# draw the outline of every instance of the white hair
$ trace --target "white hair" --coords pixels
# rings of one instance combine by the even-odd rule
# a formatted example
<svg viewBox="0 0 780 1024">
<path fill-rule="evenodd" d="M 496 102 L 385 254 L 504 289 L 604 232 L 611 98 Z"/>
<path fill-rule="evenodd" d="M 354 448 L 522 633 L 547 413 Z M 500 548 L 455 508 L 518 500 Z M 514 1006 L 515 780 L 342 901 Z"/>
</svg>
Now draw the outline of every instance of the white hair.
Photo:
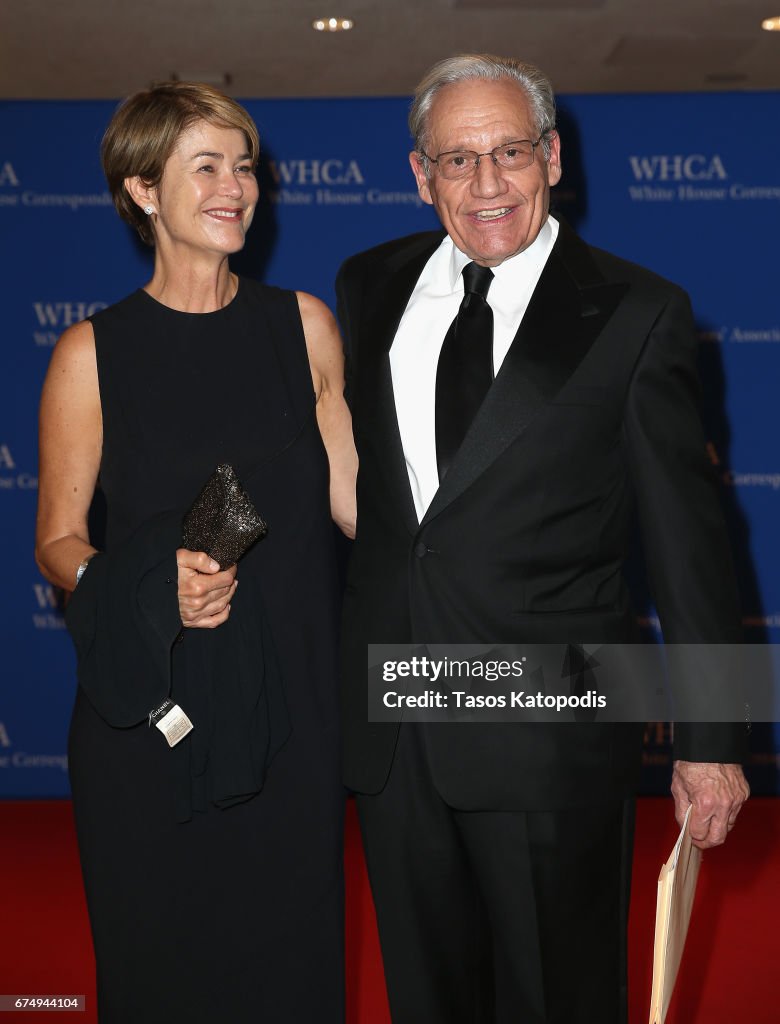
<svg viewBox="0 0 780 1024">
<path fill-rule="evenodd" d="M 473 80 L 497 81 L 508 80 L 515 82 L 523 91 L 527 97 L 538 134 L 543 135 L 542 146 L 546 160 L 550 155 L 550 143 L 545 134 L 555 129 L 556 111 L 554 93 L 550 81 L 536 66 L 511 58 L 500 57 L 489 54 L 459 54 L 439 61 L 433 66 L 417 86 L 410 110 L 408 122 L 416 151 L 422 156 L 427 172 L 428 162 L 425 157 L 430 141 L 428 120 L 433 99 L 436 93 L 445 86 Z"/>
</svg>

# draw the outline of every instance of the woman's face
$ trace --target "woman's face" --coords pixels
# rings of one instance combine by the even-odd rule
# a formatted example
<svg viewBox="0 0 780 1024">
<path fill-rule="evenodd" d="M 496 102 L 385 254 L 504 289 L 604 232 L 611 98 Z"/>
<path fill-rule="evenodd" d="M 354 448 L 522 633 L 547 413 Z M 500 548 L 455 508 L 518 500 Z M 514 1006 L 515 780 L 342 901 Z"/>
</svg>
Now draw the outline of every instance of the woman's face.
<svg viewBox="0 0 780 1024">
<path fill-rule="evenodd" d="M 243 247 L 247 230 L 251 222 L 259 194 L 257 181 L 250 160 L 246 138 L 241 130 L 216 126 L 200 120 L 181 134 L 176 147 L 166 164 L 157 193 L 155 231 L 157 247 L 195 250 L 225 255 L 238 251 Z"/>
</svg>

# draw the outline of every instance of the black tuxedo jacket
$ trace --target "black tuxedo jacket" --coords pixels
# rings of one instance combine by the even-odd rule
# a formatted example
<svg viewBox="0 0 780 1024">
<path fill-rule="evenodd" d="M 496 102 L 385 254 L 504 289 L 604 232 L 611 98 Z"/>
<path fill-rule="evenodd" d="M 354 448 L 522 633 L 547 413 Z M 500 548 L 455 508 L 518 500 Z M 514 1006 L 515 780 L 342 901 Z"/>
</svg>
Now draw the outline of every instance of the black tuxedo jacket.
<svg viewBox="0 0 780 1024">
<path fill-rule="evenodd" d="M 634 615 L 622 572 L 635 508 L 638 512 L 650 579 L 666 642 L 731 643 L 739 641 L 740 627 L 733 568 L 697 408 L 696 341 L 688 297 L 678 287 L 641 268 L 589 247 L 561 222 L 558 238 L 507 356 L 448 473 L 420 524 L 416 518 L 395 412 L 389 356 L 396 329 L 419 275 L 444 235 L 430 232 L 391 242 L 346 260 L 338 277 L 337 294 L 348 359 L 348 384 L 359 460 L 357 533 L 350 564 L 343 622 L 343 682 L 345 782 L 357 792 L 381 791 L 391 764 L 398 726 L 367 722 L 367 643 L 625 643 L 634 639 Z M 552 725 L 425 725 L 426 740 L 434 779 L 446 801 L 458 808 L 519 810 L 583 804 L 631 790 L 638 771 L 642 728 L 575 723 Z M 737 761 L 742 740 L 730 725 L 687 726 L 677 728 L 675 756 L 690 760 Z"/>
</svg>

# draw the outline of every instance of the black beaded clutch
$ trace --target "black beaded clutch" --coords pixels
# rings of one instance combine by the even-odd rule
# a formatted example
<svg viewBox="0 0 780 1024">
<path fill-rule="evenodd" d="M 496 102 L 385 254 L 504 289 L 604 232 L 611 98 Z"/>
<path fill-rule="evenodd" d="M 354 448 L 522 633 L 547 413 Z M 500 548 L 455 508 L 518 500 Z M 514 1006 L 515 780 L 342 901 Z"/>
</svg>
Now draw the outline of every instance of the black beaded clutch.
<svg viewBox="0 0 780 1024">
<path fill-rule="evenodd" d="M 222 463 L 215 470 L 185 516 L 183 522 L 183 547 L 193 551 L 204 551 L 219 564 L 222 570 L 237 562 L 250 547 L 267 533 L 267 525 L 240 484 L 231 465 Z"/>
</svg>

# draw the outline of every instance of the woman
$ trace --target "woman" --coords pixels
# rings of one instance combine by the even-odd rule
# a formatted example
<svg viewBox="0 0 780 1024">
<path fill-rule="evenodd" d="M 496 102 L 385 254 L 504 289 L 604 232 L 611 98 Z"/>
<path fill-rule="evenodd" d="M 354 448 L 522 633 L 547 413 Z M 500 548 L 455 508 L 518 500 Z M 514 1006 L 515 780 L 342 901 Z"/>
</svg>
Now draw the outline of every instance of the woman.
<svg viewBox="0 0 780 1024">
<path fill-rule="evenodd" d="M 79 681 L 68 746 L 74 807 L 96 955 L 100 1022 L 335 1022 L 343 1020 L 341 818 L 335 696 L 336 581 L 330 516 L 351 535 L 356 461 L 343 393 L 343 362 L 337 328 L 327 308 L 312 296 L 269 288 L 231 274 L 227 258 L 242 247 L 259 196 L 255 173 L 259 144 L 255 125 L 240 105 L 203 84 L 166 83 L 131 97 L 114 115 L 102 143 L 103 166 L 118 211 L 155 250 L 154 274 L 143 289 L 65 332 L 54 351 L 42 396 L 40 490 L 36 558 L 47 580 L 73 593 L 68 613 L 79 655 Z M 236 565 L 221 570 L 206 552 L 181 548 L 181 520 L 217 464 L 231 463 L 269 531 Z M 108 506 L 105 551 L 97 552 L 88 535 L 88 513 L 98 477 Z M 168 691 L 194 728 L 171 747 L 155 724 L 167 709 Z"/>
</svg>

